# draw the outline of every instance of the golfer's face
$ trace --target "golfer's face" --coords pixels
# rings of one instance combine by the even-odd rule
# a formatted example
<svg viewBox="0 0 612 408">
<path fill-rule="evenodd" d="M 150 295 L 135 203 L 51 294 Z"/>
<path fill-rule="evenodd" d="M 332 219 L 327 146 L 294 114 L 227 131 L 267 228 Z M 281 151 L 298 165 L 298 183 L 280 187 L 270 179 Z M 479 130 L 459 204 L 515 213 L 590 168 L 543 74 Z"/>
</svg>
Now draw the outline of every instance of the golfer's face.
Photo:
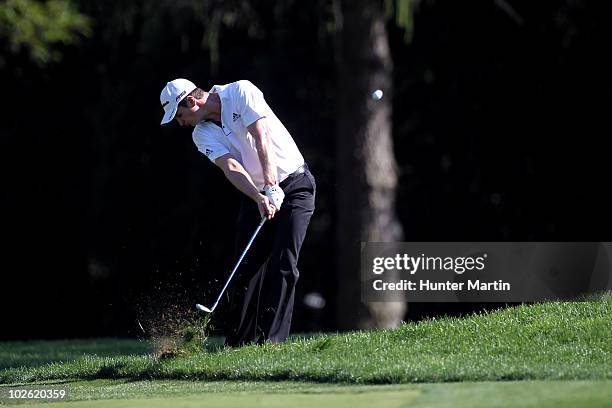
<svg viewBox="0 0 612 408">
<path fill-rule="evenodd" d="M 183 106 L 179 106 L 176 113 L 175 118 L 177 122 L 178 122 L 180 126 L 196 126 L 197 122 L 196 114 L 189 109 Z"/>
</svg>

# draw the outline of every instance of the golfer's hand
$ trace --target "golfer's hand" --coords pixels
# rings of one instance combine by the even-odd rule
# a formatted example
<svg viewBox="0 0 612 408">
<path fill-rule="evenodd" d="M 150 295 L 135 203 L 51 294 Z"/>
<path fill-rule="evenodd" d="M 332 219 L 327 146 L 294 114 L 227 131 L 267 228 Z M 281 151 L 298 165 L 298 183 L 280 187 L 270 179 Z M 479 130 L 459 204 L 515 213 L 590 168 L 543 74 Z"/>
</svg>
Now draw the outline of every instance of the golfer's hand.
<svg viewBox="0 0 612 408">
<path fill-rule="evenodd" d="M 266 185 L 264 188 L 264 192 L 266 196 L 274 206 L 278 212 L 280 209 L 285 196 L 284 192 L 279 185 Z"/>
<path fill-rule="evenodd" d="M 269 198 L 266 195 L 260 194 L 259 195 L 256 201 L 258 206 L 261 217 L 265 217 L 269 220 L 273 218 L 277 210 L 273 204 L 271 203 Z"/>
</svg>

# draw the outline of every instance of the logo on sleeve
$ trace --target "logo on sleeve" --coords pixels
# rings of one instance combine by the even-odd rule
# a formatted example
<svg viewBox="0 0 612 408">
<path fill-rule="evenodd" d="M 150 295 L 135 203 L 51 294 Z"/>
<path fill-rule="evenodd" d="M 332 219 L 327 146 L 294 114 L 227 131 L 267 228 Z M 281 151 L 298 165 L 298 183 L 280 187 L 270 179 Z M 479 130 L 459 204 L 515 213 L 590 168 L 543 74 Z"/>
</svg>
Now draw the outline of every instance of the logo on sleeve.
<svg viewBox="0 0 612 408">
<path fill-rule="evenodd" d="M 236 113 L 232 113 L 233 118 L 233 122 L 234 122 L 240 118 L 242 116 Z"/>
<path fill-rule="evenodd" d="M 207 157 L 210 156 L 210 155 L 213 151 L 211 149 L 207 148 L 205 150 L 205 154 Z"/>
</svg>

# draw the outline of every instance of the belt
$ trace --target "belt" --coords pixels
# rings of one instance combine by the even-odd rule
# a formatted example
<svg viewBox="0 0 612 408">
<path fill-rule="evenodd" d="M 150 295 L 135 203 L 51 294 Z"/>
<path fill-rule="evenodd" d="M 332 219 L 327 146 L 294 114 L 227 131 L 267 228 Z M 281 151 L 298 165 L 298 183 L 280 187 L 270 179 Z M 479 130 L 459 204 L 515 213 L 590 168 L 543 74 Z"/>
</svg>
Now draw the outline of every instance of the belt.
<svg viewBox="0 0 612 408">
<path fill-rule="evenodd" d="M 299 167 L 292 173 L 286 177 L 283 181 L 279 183 L 279 186 L 284 189 L 289 183 L 292 179 L 304 173 L 308 170 L 308 167 L 306 163 L 305 163 Z"/>
</svg>

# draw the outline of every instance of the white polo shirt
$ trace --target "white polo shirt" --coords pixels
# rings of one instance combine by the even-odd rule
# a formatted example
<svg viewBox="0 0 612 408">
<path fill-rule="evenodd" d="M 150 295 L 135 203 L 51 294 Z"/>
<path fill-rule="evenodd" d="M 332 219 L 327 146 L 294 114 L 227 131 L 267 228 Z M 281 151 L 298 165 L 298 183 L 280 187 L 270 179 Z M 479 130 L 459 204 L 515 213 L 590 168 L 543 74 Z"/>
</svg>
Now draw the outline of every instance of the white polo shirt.
<svg viewBox="0 0 612 408">
<path fill-rule="evenodd" d="M 257 87 L 247 80 L 241 80 L 230 84 L 213 86 L 209 92 L 219 94 L 221 102 L 221 127 L 210 121 L 203 121 L 197 124 L 193 132 L 193 140 L 199 151 L 206 155 L 213 162 L 220 156 L 230 153 L 235 159 L 239 161 L 252 178 L 256 187 L 261 190 L 264 186 L 263 172 L 253 136 L 248 132 L 247 127 L 261 118 L 265 117 L 270 133 L 271 153 L 276 164 L 279 183 L 305 163 L 304 159 L 290 134 L 265 101 L 263 94 Z"/>
</svg>

